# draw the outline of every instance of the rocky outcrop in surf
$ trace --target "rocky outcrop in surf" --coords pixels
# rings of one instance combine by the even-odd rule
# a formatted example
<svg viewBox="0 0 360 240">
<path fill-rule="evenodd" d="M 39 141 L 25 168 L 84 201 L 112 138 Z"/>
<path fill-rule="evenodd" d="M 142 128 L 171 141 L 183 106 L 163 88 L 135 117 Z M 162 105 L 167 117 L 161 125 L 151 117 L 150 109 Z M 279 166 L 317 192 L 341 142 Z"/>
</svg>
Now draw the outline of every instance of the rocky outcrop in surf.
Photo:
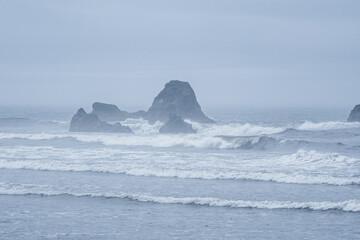
<svg viewBox="0 0 360 240">
<path fill-rule="evenodd" d="M 152 104 L 147 113 L 146 117 L 150 122 L 159 121 L 166 122 L 170 114 L 174 114 L 184 119 L 188 119 L 192 121 L 203 123 L 214 123 L 214 121 L 209 118 L 203 113 L 192 88 L 188 82 L 184 82 L 176 80 L 172 80 L 166 84 L 164 89 L 156 96 Z"/>
<path fill-rule="evenodd" d="M 101 120 L 108 121 L 121 121 L 126 119 L 129 117 L 129 113 L 125 111 L 121 111 L 116 105 L 103 103 L 97 102 L 96 102 L 92 104 L 92 109 L 93 107 L 92 114 L 93 114 L 97 115 Z"/>
<path fill-rule="evenodd" d="M 360 122 L 360 104 L 358 104 L 358 106 L 357 104 L 351 112 L 349 116 L 347 121 L 350 122 Z"/>
<path fill-rule="evenodd" d="M 114 125 L 101 121 L 98 117 L 98 116 L 92 113 L 88 114 L 85 112 L 83 108 L 80 108 L 77 112 L 72 118 L 70 125 L 69 131 L 72 132 L 95 132 L 128 133 L 132 133 L 132 130 L 128 127 L 127 126 L 123 126 L 119 123 L 113 124 Z"/>
<path fill-rule="evenodd" d="M 116 105 L 97 102 L 94 102 L 92 106 L 93 109 L 92 114 L 94 114 L 98 116 L 101 120 L 106 121 L 121 121 L 125 120 L 129 118 L 138 118 L 142 117 L 145 118 L 146 112 L 144 111 L 140 111 L 133 113 L 132 113 L 125 111 L 120 110 Z"/>
<path fill-rule="evenodd" d="M 171 115 L 169 118 L 169 119 L 159 130 L 160 133 L 196 133 L 196 130 L 193 129 L 191 124 L 187 123 L 180 117 L 176 115 Z"/>
<path fill-rule="evenodd" d="M 93 103 L 92 107 L 93 109 L 89 115 L 81 108 L 74 116 L 71 122 L 70 131 L 85 132 L 131 132 L 131 129 L 123 126 L 119 123 L 112 125 L 105 122 L 110 121 L 123 121 L 127 119 L 135 119 L 142 118 L 149 121 L 152 125 L 155 121 L 166 122 L 161 131 L 171 133 L 194 133 L 195 131 L 190 124 L 186 123 L 183 119 L 188 119 L 195 122 L 204 123 L 216 123 L 211 119 L 209 118 L 203 113 L 192 88 L 189 83 L 176 80 L 172 80 L 166 84 L 164 89 L 156 96 L 151 106 L 147 112 L 142 110 L 137 112 L 132 113 L 118 109 L 117 105 L 98 102 Z M 174 116 L 169 118 L 169 116 Z"/>
<path fill-rule="evenodd" d="M 108 121 L 122 121 L 131 118 L 143 118 L 152 122 L 158 121 L 165 122 L 167 121 L 170 115 L 174 114 L 184 119 L 188 119 L 192 121 L 203 123 L 214 123 L 214 121 L 209 118 L 203 113 L 199 104 L 197 101 L 195 93 L 189 83 L 176 80 L 172 80 L 166 84 L 164 89 L 157 95 L 148 111 L 140 111 L 133 113 L 120 110 L 116 105 L 96 102 L 92 105 L 93 109 L 92 113 L 98 116 L 101 120 Z"/>
</svg>

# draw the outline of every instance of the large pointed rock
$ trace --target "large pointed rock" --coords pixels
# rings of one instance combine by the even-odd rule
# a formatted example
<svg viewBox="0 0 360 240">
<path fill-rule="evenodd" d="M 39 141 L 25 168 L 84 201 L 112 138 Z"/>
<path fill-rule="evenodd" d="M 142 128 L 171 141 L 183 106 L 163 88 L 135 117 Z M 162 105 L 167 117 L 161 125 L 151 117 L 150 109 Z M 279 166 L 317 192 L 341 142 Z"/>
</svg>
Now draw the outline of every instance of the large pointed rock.
<svg viewBox="0 0 360 240">
<path fill-rule="evenodd" d="M 171 115 L 169 118 L 169 119 L 159 130 L 160 133 L 196 133 L 196 130 L 193 129 L 191 124 L 187 123 L 180 117 L 175 115 Z"/>
<path fill-rule="evenodd" d="M 77 112 L 72 118 L 70 125 L 69 131 L 74 132 L 95 132 L 128 133 L 132 133 L 132 131 L 129 127 L 125 126 L 123 126 L 119 123 L 113 124 L 114 125 L 101 121 L 98 117 L 98 116 L 92 113 L 88 114 L 85 112 L 83 108 L 80 108 Z"/>
<path fill-rule="evenodd" d="M 351 112 L 349 116 L 347 121 L 350 122 L 355 122 L 359 121 L 360 123 L 360 104 L 358 104 L 358 106 L 357 104 Z"/>
<path fill-rule="evenodd" d="M 203 113 L 192 88 L 188 82 L 184 82 L 176 80 L 172 80 L 166 84 L 164 89 L 157 95 L 148 111 L 147 115 L 147 119 L 153 122 L 158 120 L 164 122 L 168 119 L 169 115 L 173 114 L 179 116 L 184 119 L 189 119 L 192 121 L 203 123 L 214 123 L 214 121 L 209 118 Z"/>
</svg>

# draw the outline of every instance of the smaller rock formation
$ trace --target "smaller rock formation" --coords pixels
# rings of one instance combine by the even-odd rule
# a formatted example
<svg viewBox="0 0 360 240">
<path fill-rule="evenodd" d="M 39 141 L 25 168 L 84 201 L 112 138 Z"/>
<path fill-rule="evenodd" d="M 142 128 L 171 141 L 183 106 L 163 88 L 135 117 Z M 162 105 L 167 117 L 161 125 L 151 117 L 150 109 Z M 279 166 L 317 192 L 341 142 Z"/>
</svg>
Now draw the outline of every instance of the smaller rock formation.
<svg viewBox="0 0 360 240">
<path fill-rule="evenodd" d="M 85 112 L 83 108 L 80 108 L 77 112 L 72 118 L 69 131 L 72 132 L 98 132 L 119 133 L 132 133 L 132 130 L 128 127 L 127 126 L 123 126 L 119 123 L 114 124 L 114 125 L 101 121 L 98 117 L 98 116 L 92 113 L 88 114 Z"/>
<path fill-rule="evenodd" d="M 350 122 L 358 122 L 356 121 L 360 122 L 360 104 L 358 104 L 358 106 L 357 104 L 351 112 L 349 116 L 347 121 Z"/>
<path fill-rule="evenodd" d="M 130 117 L 130 113 L 129 113 L 125 111 L 121 111 L 116 105 L 103 103 L 98 102 L 94 102 L 92 106 L 93 109 L 92 114 L 94 114 L 98 116 L 101 120 L 108 121 L 121 121 L 126 119 Z"/>
<path fill-rule="evenodd" d="M 160 128 L 159 132 L 162 133 L 196 133 L 196 130 L 193 129 L 191 124 L 187 123 L 180 117 L 176 115 L 172 114 L 171 116 L 170 114 L 169 120 Z"/>
<path fill-rule="evenodd" d="M 97 102 L 94 102 L 92 106 L 93 110 L 92 113 L 98 116 L 101 120 L 106 121 L 121 121 L 125 120 L 129 118 L 145 118 L 147 112 L 143 111 L 138 111 L 134 113 L 132 113 L 125 111 L 120 110 L 116 105 Z"/>
</svg>

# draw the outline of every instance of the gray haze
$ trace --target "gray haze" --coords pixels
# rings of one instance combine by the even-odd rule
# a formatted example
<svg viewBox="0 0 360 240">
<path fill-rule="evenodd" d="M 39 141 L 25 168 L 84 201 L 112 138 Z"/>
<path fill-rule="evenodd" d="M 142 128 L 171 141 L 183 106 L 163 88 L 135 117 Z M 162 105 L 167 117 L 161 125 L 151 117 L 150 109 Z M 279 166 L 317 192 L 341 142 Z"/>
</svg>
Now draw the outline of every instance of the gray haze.
<svg viewBox="0 0 360 240">
<path fill-rule="evenodd" d="M 200 104 L 204 106 L 276 106 L 285 107 L 298 106 L 351 107 L 360 101 L 360 1 L 302 0 L 295 1 L 289 0 L 278 1 L 258 0 L 245 1 L 203 0 L 156 1 L 66 0 L 59 1 L 51 0 L 0 0 L 0 105 L 89 106 L 95 101 L 114 103 L 124 109 L 138 106 L 146 109 L 166 82 L 172 79 L 177 79 L 190 82 L 196 92 Z"/>
</svg>

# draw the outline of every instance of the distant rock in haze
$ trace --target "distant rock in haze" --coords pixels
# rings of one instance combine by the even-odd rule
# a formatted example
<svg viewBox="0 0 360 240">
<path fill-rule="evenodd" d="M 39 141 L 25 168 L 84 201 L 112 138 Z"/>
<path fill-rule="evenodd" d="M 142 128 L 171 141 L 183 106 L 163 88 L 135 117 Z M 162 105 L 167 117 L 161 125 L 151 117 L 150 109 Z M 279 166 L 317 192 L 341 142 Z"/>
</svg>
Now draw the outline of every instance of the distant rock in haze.
<svg viewBox="0 0 360 240">
<path fill-rule="evenodd" d="M 196 133 L 196 130 L 193 129 L 191 124 L 187 123 L 180 117 L 173 114 L 169 117 L 169 120 L 160 128 L 159 132 L 162 133 Z"/>
<path fill-rule="evenodd" d="M 116 105 L 103 103 L 98 102 L 94 102 L 92 106 L 93 109 L 92 114 L 94 114 L 98 116 L 101 120 L 108 121 L 121 121 L 126 119 L 130 117 L 131 114 L 125 111 L 121 111 Z"/>
<path fill-rule="evenodd" d="M 214 121 L 209 118 L 203 113 L 192 88 L 188 82 L 184 82 L 176 80 L 172 80 L 166 84 L 164 89 L 157 95 L 147 113 L 146 118 L 152 122 L 159 120 L 160 121 L 165 122 L 168 118 L 170 114 L 174 114 L 182 118 L 197 122 L 204 123 L 214 123 Z"/>
<path fill-rule="evenodd" d="M 132 133 L 132 130 L 128 127 L 127 126 L 123 126 L 119 123 L 113 124 L 114 125 L 101 121 L 98 117 L 98 116 L 92 113 L 88 114 L 85 112 L 83 108 L 80 108 L 77 112 L 72 118 L 69 131 L 74 132 L 98 132 L 119 133 Z"/>
<path fill-rule="evenodd" d="M 147 113 L 146 112 L 146 111 L 141 110 L 134 113 L 132 113 L 125 111 L 120 110 L 116 105 L 97 102 L 94 102 L 92 106 L 93 110 L 92 113 L 98 116 L 101 120 L 106 121 L 121 121 L 125 120 L 129 118 L 145 118 Z"/>
<path fill-rule="evenodd" d="M 188 119 L 192 121 L 203 123 L 214 123 L 214 121 L 209 118 L 203 113 L 192 88 L 189 83 L 176 80 L 172 80 L 166 84 L 164 89 L 157 95 L 148 111 L 139 111 L 132 113 L 120 110 L 116 105 L 98 102 L 92 104 L 93 111 L 88 115 L 83 109 L 79 109 L 78 113 L 73 117 L 73 121 L 71 122 L 70 131 L 101 132 L 127 132 L 131 131 L 128 127 L 124 127 L 120 124 L 112 125 L 105 122 L 111 121 L 123 121 L 129 118 L 142 118 L 148 120 L 152 123 L 156 121 L 166 122 L 170 115 L 176 115 L 180 117 L 180 119 Z"/>
<path fill-rule="evenodd" d="M 351 112 L 349 116 L 347 121 L 350 122 L 355 122 L 359 121 L 360 123 L 360 104 L 358 104 L 358 106 L 357 104 Z"/>
</svg>

